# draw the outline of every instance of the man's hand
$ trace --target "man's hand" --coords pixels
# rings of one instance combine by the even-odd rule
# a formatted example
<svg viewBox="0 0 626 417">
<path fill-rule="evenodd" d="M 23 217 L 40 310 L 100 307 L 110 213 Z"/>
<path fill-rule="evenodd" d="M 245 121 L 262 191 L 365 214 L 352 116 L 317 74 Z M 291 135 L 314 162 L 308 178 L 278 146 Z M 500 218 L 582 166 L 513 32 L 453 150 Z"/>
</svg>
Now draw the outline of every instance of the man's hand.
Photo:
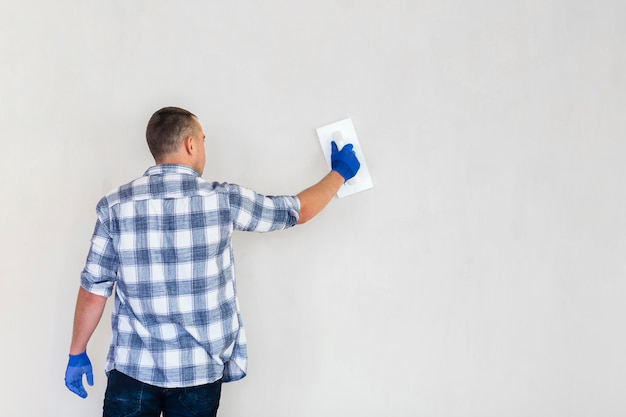
<svg viewBox="0 0 626 417">
<path fill-rule="evenodd" d="M 331 162 L 332 170 L 336 171 L 341 174 L 345 181 L 347 181 L 356 175 L 360 167 L 360 163 L 357 158 L 351 143 L 344 146 L 339 151 L 336 142 L 332 140 L 331 147 L 332 145 Z"/>
<path fill-rule="evenodd" d="M 69 360 L 65 375 L 65 384 L 69 390 L 73 392 L 82 398 L 87 398 L 87 393 L 83 385 L 83 375 L 86 375 L 88 384 L 93 387 L 93 377 L 92 366 L 86 352 L 76 355 L 69 355 Z"/>
</svg>

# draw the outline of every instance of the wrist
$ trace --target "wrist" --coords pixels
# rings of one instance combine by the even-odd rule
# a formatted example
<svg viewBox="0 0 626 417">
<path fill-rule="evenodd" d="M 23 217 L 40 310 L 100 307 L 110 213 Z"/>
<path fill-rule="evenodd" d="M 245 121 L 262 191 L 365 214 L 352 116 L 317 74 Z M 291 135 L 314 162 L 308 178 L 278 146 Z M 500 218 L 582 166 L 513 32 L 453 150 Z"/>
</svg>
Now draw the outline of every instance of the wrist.
<svg viewBox="0 0 626 417">
<path fill-rule="evenodd" d="M 71 366 L 77 367 L 78 366 L 83 366 L 90 365 L 90 361 L 86 353 L 86 351 L 85 351 L 75 355 L 70 354 L 69 356 L 69 360 L 68 365 Z"/>
<path fill-rule="evenodd" d="M 346 180 L 342 174 L 338 171 L 336 169 L 332 169 L 329 174 L 330 178 L 331 177 L 336 181 L 340 183 L 341 186 Z"/>
<path fill-rule="evenodd" d="M 69 354 L 71 356 L 76 356 L 86 353 L 86 347 L 70 347 Z"/>
<path fill-rule="evenodd" d="M 349 166 L 347 164 L 341 163 L 337 163 L 333 166 L 332 170 L 341 176 L 344 182 L 348 181 L 348 180 L 354 176 L 351 171 Z"/>
</svg>

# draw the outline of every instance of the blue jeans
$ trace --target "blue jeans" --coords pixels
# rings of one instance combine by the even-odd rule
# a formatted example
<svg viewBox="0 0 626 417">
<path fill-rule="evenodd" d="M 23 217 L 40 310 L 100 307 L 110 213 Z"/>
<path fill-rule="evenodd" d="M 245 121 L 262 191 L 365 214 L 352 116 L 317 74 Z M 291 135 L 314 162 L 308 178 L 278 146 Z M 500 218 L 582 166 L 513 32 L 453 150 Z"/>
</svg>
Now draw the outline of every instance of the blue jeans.
<svg viewBox="0 0 626 417">
<path fill-rule="evenodd" d="M 209 384 L 186 388 L 162 388 L 146 384 L 129 377 L 113 369 L 109 374 L 105 396 L 103 417 L 159 417 L 163 411 L 163 417 L 216 417 L 219 404 L 222 380 Z"/>
</svg>

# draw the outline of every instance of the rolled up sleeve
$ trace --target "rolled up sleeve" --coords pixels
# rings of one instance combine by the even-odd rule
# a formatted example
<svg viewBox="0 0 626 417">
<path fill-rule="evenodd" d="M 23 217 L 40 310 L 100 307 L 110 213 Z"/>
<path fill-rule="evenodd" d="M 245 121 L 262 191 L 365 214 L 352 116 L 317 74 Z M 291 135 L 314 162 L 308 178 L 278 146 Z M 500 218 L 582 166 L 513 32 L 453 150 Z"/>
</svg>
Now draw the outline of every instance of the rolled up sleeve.
<svg viewBox="0 0 626 417">
<path fill-rule="evenodd" d="M 112 293 L 117 275 L 118 265 L 118 259 L 115 252 L 112 239 L 108 229 L 103 221 L 100 213 L 92 236 L 90 249 L 87 258 L 85 266 L 81 274 L 81 286 L 88 292 L 105 297 L 109 297 Z"/>
<path fill-rule="evenodd" d="M 243 231 L 266 232 L 285 229 L 294 226 L 299 219 L 300 207 L 299 199 L 295 196 L 266 196 L 244 187 L 228 184 L 230 208 L 234 229 Z"/>
</svg>

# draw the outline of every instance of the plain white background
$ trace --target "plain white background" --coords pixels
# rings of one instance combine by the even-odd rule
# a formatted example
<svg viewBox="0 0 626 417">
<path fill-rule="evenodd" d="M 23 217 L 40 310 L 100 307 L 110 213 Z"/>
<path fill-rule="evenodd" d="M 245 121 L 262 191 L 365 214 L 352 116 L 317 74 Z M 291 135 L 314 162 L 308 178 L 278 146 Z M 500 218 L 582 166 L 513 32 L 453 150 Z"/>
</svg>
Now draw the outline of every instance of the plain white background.
<svg viewBox="0 0 626 417">
<path fill-rule="evenodd" d="M 2 258 L 0 318 L 3 416 L 99 416 L 106 379 L 102 369 L 110 335 L 108 309 L 88 348 L 97 379 L 85 401 L 68 392 L 63 384 L 76 292 L 95 219 L 95 204 L 103 193 L 142 174 L 152 162 L 143 137 L 147 119 L 160 107 L 177 104 L 198 114 L 207 135 L 207 180 L 236 182 L 268 194 L 296 193 L 320 179 L 327 170 L 314 128 L 348 117 L 353 119 L 375 188 L 331 203 L 327 210 L 307 225 L 270 235 L 235 235 L 235 253 L 240 301 L 249 339 L 250 369 L 246 380 L 224 386 L 220 416 L 310 417 L 314 416 L 535 417 L 622 416 L 626 414 L 625 252 L 626 4 L 621 0 L 449 0 L 183 1 L 34 1 L 0 2 L 0 253 Z"/>
</svg>

